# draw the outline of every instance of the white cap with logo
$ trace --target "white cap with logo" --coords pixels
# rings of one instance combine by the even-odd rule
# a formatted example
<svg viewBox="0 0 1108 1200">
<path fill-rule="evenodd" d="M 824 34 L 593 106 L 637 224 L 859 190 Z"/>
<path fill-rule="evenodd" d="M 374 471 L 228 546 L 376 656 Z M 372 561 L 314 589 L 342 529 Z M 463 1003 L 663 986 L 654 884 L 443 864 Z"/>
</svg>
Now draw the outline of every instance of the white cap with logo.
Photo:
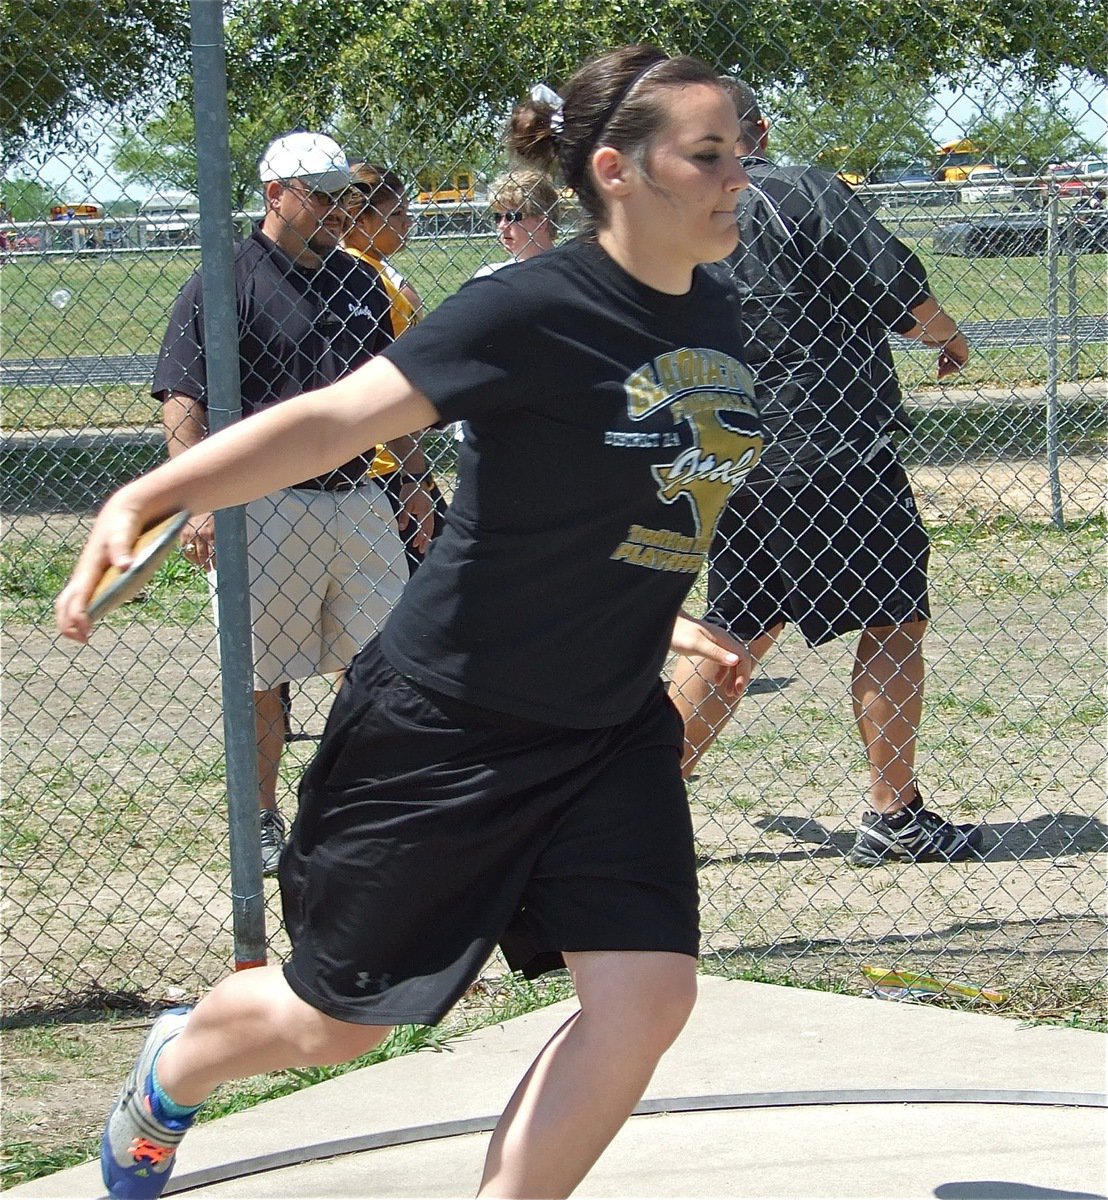
<svg viewBox="0 0 1108 1200">
<path fill-rule="evenodd" d="M 351 185 L 352 180 L 346 155 L 336 141 L 324 134 L 308 132 L 295 132 L 278 137 L 270 143 L 259 162 L 259 175 L 262 182 L 301 179 L 310 189 L 335 194 L 340 193 Z"/>
</svg>

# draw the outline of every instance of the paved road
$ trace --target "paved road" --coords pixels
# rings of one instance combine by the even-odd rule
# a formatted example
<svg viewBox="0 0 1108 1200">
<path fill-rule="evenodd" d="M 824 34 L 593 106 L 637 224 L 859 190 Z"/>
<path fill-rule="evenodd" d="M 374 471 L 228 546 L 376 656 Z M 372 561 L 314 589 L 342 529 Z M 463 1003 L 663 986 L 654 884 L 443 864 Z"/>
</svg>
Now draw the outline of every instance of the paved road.
<svg viewBox="0 0 1108 1200">
<path fill-rule="evenodd" d="M 8 359 L 0 360 L 0 387 L 38 386 L 72 387 L 89 385 L 135 384 L 148 385 L 152 378 L 157 355 L 132 354 L 62 358 Z M 1045 318 L 1013 318 L 989 321 L 965 322 L 962 327 L 971 344 L 977 347 L 1045 346 L 1049 331 L 1049 321 Z M 1058 337 L 1068 341 L 1072 327 L 1079 343 L 1108 342 L 1108 316 L 1080 316 L 1072 326 L 1068 318 L 1062 316 L 1058 322 Z"/>
</svg>

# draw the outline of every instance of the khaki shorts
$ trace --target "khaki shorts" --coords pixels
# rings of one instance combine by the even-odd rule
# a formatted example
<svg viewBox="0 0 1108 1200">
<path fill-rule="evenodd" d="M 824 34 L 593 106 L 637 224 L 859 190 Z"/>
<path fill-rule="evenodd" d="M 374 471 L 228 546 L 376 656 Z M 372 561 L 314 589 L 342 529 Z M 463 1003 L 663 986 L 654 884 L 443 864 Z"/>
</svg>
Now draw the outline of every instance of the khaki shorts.
<svg viewBox="0 0 1108 1200">
<path fill-rule="evenodd" d="M 380 486 L 372 484 L 348 491 L 286 489 L 246 505 L 246 533 L 250 583 L 255 691 L 271 690 L 283 682 L 345 670 L 353 657 L 379 629 L 400 595 L 408 574 L 403 545 L 397 532 L 393 510 Z M 218 625 L 217 570 L 208 575 Z"/>
</svg>

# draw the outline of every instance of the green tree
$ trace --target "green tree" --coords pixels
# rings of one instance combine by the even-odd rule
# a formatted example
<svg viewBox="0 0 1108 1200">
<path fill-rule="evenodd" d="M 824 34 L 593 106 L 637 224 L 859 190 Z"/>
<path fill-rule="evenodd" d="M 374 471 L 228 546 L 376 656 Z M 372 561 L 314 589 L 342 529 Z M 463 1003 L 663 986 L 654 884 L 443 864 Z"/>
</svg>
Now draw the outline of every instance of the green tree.
<svg viewBox="0 0 1108 1200">
<path fill-rule="evenodd" d="M 31 221 L 48 219 L 50 207 L 54 204 L 65 202 L 65 196 L 59 190 L 49 188 L 37 181 L 20 178 L 4 179 L 0 187 L 0 208 L 14 221 Z"/>
<path fill-rule="evenodd" d="M 1072 160 L 1097 152 L 1098 146 L 1077 130 L 1078 119 L 1070 113 L 1064 103 L 1052 96 L 1044 100 L 1031 96 L 1023 96 L 1009 109 L 998 112 L 983 112 L 966 130 L 967 137 L 990 148 L 994 158 L 1002 164 L 1026 166 L 1030 173 L 1038 173 L 1048 162 Z"/>
<path fill-rule="evenodd" d="M 260 85 L 275 95 L 297 95 L 308 118 L 320 123 L 344 108 L 370 123 L 397 116 L 416 144 L 434 142 L 457 121 L 467 122 L 478 142 L 496 128 L 513 101 L 538 79 L 560 84 L 579 62 L 600 47 L 647 39 L 670 51 L 693 51 L 724 70 L 739 72 L 755 86 L 803 87 L 814 99 L 840 103 L 852 97 L 858 75 L 894 69 L 900 79 L 923 83 L 939 78 L 974 77 L 991 64 L 1006 64 L 1030 80 L 1053 80 L 1066 65 L 1108 75 L 1108 48 L 1097 15 L 1101 0 L 822 0 L 817 5 L 805 0 L 669 0 L 620 0 L 619 4 L 599 5 L 593 0 L 375 0 L 255 0 L 228 18 L 228 42 L 235 47 L 233 91 L 241 96 Z"/>
<path fill-rule="evenodd" d="M 299 126 L 339 132 L 353 153 L 388 159 L 413 175 L 421 166 L 496 169 L 497 138 L 512 104 L 537 80 L 559 85 L 580 62 L 601 47 L 648 39 L 669 52 L 695 52 L 723 70 L 740 74 L 759 90 L 798 98 L 793 107 L 827 117 L 860 107 L 861 139 L 843 134 L 831 144 L 854 148 L 882 142 L 880 156 L 908 154 L 920 130 L 909 128 L 906 105 L 897 105 L 903 129 L 895 131 L 863 93 L 878 77 L 894 77 L 898 92 L 944 79 L 973 81 L 992 64 L 1034 84 L 1053 81 L 1068 66 L 1108 78 L 1108 44 L 1096 15 L 1103 0 L 803 0 L 625 0 L 602 6 L 591 0 L 254 0 L 226 5 L 228 92 L 233 124 L 255 129 L 242 137 L 245 160 L 259 150 L 266 134 Z M 171 145 L 187 151 L 188 143 L 163 136 L 176 130 L 148 130 L 147 159 Z M 177 95 L 188 102 L 188 79 L 179 77 Z"/>
<path fill-rule="evenodd" d="M 125 103 L 140 95 L 149 95 L 163 79 L 176 77 L 188 66 L 188 0 L 2 0 L 0 7 L 0 137 L 4 163 L 13 161 L 32 140 L 37 148 L 52 148 L 72 137 L 74 125 L 94 108 Z"/>
<path fill-rule="evenodd" d="M 162 114 L 138 128 L 128 127 L 122 131 L 112 165 L 125 182 L 135 182 L 158 188 L 175 188 L 195 193 L 198 186 L 195 122 L 190 99 L 174 100 Z M 299 122 L 299 113 L 276 101 L 258 110 L 263 116 L 242 115 L 242 110 L 230 103 L 229 142 L 233 208 L 241 210 L 257 207 L 261 202 L 256 164 L 267 143 L 276 134 L 296 126 Z"/>
<path fill-rule="evenodd" d="M 764 99 L 770 122 L 770 147 L 775 156 L 796 162 L 813 164 L 834 172 L 844 170 L 866 177 L 879 165 L 896 166 L 926 159 L 932 149 L 931 116 L 933 106 L 930 89 L 926 84 L 905 80 L 888 71 L 870 73 L 867 79 L 855 72 L 853 93 L 846 103 L 813 97 L 807 91 L 769 91 Z"/>
</svg>

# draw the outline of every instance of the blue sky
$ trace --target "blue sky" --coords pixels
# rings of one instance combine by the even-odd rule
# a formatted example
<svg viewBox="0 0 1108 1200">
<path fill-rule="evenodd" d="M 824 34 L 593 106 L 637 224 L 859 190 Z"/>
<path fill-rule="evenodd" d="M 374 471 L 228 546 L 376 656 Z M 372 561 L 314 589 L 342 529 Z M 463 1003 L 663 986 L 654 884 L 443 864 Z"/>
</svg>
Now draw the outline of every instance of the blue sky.
<svg viewBox="0 0 1108 1200">
<path fill-rule="evenodd" d="M 1001 103 L 998 107 L 1010 107 L 1014 97 L 1000 85 L 985 83 L 974 89 L 946 89 L 936 94 L 935 109 L 945 114 L 934 129 L 936 143 L 942 143 L 958 138 L 981 112 L 991 107 L 999 86 L 1000 96 L 1009 100 L 1009 104 Z M 1108 86 L 1090 77 L 1070 75 L 1062 81 L 1060 92 L 1063 96 L 1066 109 L 1074 117 L 1076 126 L 1084 136 L 1108 149 Z"/>
</svg>

